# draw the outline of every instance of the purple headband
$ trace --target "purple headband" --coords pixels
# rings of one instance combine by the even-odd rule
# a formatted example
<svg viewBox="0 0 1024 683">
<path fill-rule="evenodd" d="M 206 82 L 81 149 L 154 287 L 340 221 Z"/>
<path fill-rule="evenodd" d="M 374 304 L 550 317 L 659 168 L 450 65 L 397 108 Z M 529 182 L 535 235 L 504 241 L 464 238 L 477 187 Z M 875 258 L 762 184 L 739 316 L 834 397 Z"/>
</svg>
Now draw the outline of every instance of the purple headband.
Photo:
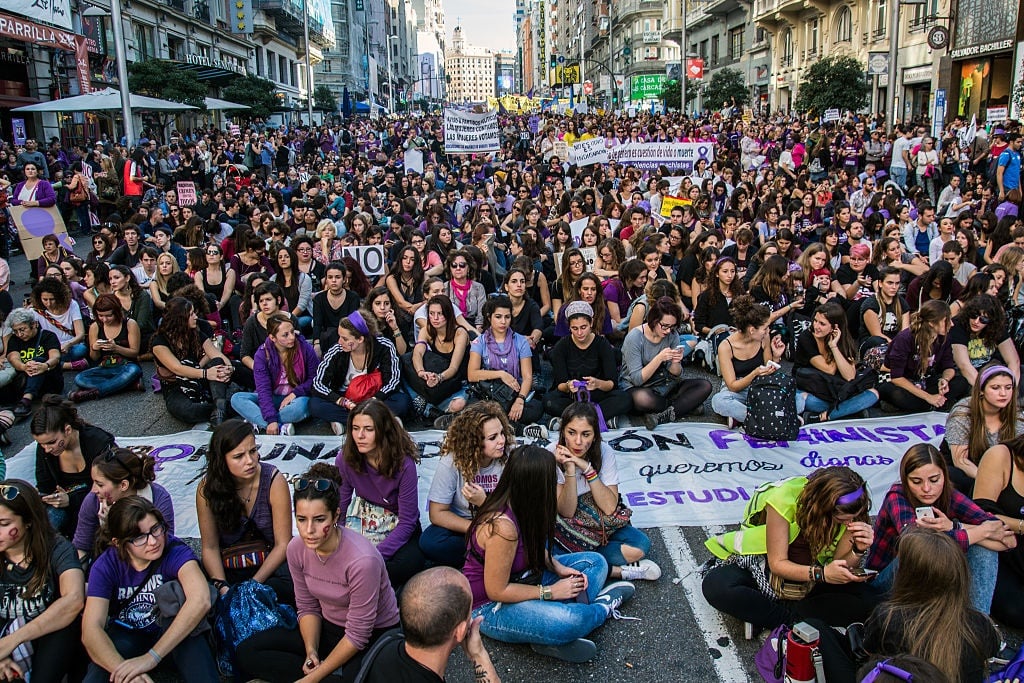
<svg viewBox="0 0 1024 683">
<path fill-rule="evenodd" d="M 1008 367 L 1001 365 L 994 365 L 983 370 L 979 377 L 979 384 L 984 385 L 991 376 L 998 374 L 1008 374 L 1013 380 L 1013 374 Z"/>
<path fill-rule="evenodd" d="M 367 323 L 359 311 L 354 311 L 347 316 L 347 320 L 364 336 L 369 336 L 370 332 Z"/>
<path fill-rule="evenodd" d="M 839 497 L 836 504 L 837 506 L 844 505 L 848 505 L 857 501 L 863 496 L 865 487 L 861 486 L 854 491 Z"/>
</svg>

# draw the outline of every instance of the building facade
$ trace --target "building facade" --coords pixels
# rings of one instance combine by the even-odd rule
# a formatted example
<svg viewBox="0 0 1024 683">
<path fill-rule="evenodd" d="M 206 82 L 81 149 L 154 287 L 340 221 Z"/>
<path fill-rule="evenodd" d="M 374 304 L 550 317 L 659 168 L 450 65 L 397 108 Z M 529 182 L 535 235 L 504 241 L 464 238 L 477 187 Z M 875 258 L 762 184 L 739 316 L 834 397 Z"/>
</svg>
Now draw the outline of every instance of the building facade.
<svg viewBox="0 0 1024 683">
<path fill-rule="evenodd" d="M 447 100 L 454 103 L 475 103 L 486 102 L 489 97 L 495 97 L 495 69 L 497 60 L 494 53 L 488 49 L 471 45 L 467 42 L 461 26 L 457 26 L 454 30 L 450 47 L 445 57 L 445 68 L 448 91 Z"/>
</svg>

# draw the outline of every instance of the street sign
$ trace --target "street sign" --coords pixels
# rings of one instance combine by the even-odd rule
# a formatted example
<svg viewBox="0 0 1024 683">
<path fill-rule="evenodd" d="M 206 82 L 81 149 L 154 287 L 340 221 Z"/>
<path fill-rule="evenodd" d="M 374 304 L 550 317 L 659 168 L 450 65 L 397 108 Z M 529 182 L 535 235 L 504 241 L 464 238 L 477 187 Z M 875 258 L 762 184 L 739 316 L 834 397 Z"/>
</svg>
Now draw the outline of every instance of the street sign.
<svg viewBox="0 0 1024 683">
<path fill-rule="evenodd" d="M 638 102 L 644 100 L 649 100 L 658 99 L 664 89 L 666 80 L 664 74 L 644 74 L 631 77 L 630 94 L 629 98 L 631 102 Z"/>
<path fill-rule="evenodd" d="M 558 57 L 557 55 L 557 63 L 560 64 L 564 64 L 565 62 L 565 58 L 563 55 L 559 55 Z"/>
<path fill-rule="evenodd" d="M 889 57 L 887 52 L 870 52 L 868 62 L 868 75 L 880 75 L 888 73 L 889 65 Z"/>
</svg>

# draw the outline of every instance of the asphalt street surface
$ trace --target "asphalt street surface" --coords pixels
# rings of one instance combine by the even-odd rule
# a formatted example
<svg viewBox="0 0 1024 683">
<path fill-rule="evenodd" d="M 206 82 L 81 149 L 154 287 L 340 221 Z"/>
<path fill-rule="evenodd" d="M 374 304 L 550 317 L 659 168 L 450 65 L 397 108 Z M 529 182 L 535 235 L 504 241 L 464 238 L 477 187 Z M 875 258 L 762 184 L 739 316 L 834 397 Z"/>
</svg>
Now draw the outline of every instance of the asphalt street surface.
<svg viewBox="0 0 1024 683">
<path fill-rule="evenodd" d="M 762 680 L 753 667 L 753 658 L 761 640 L 744 641 L 742 624 L 733 618 L 724 617 L 708 606 L 700 593 L 699 565 L 710 557 L 702 542 L 720 529 L 670 527 L 649 530 L 653 543 L 651 558 L 661 566 L 664 574 L 658 582 L 637 582 L 637 594 L 621 611 L 626 616 L 639 617 L 640 621 L 609 621 L 591 635 L 600 650 L 597 658 L 587 664 L 570 664 L 535 654 L 526 645 L 510 645 L 484 640 L 503 682 L 546 681 L 627 681 L 636 683 L 685 682 L 741 682 Z M 153 375 L 153 363 L 145 363 L 146 393 L 128 392 L 78 406 L 83 418 L 123 437 L 173 433 L 191 428 L 167 414 L 162 397 L 153 393 L 147 379 Z M 19 305 L 28 290 L 29 268 L 24 256 L 18 255 L 11 258 L 13 300 Z M 447 680 L 460 683 L 473 681 L 472 670 L 460 650 L 451 659 Z M 26 419 L 9 429 L 12 446 L 3 449 L 9 458 L 32 441 Z M 306 423 L 297 427 L 300 434 L 332 434 L 326 423 Z M 87 238 L 78 238 L 78 252 L 89 247 Z M 65 380 L 65 394 L 73 389 L 70 372 Z M 714 421 L 708 403 L 706 416 L 693 420 Z M 161 681 L 179 680 L 172 674 L 158 676 Z"/>
</svg>

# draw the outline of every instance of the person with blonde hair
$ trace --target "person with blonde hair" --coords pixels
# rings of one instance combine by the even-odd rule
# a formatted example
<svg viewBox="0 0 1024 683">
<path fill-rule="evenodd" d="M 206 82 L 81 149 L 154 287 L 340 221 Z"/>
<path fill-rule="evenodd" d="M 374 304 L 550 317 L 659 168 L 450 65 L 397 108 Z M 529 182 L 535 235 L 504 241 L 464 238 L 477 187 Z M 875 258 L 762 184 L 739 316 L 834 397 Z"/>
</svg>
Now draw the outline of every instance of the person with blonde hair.
<svg viewBox="0 0 1024 683">
<path fill-rule="evenodd" d="M 441 456 L 428 495 L 428 510 L 431 523 L 420 537 L 420 547 L 426 557 L 434 563 L 460 568 L 465 560 L 466 535 L 476 510 L 496 486 L 515 440 L 514 431 L 500 405 L 492 401 L 483 401 L 472 404 L 454 416 L 440 447 Z"/>
</svg>

